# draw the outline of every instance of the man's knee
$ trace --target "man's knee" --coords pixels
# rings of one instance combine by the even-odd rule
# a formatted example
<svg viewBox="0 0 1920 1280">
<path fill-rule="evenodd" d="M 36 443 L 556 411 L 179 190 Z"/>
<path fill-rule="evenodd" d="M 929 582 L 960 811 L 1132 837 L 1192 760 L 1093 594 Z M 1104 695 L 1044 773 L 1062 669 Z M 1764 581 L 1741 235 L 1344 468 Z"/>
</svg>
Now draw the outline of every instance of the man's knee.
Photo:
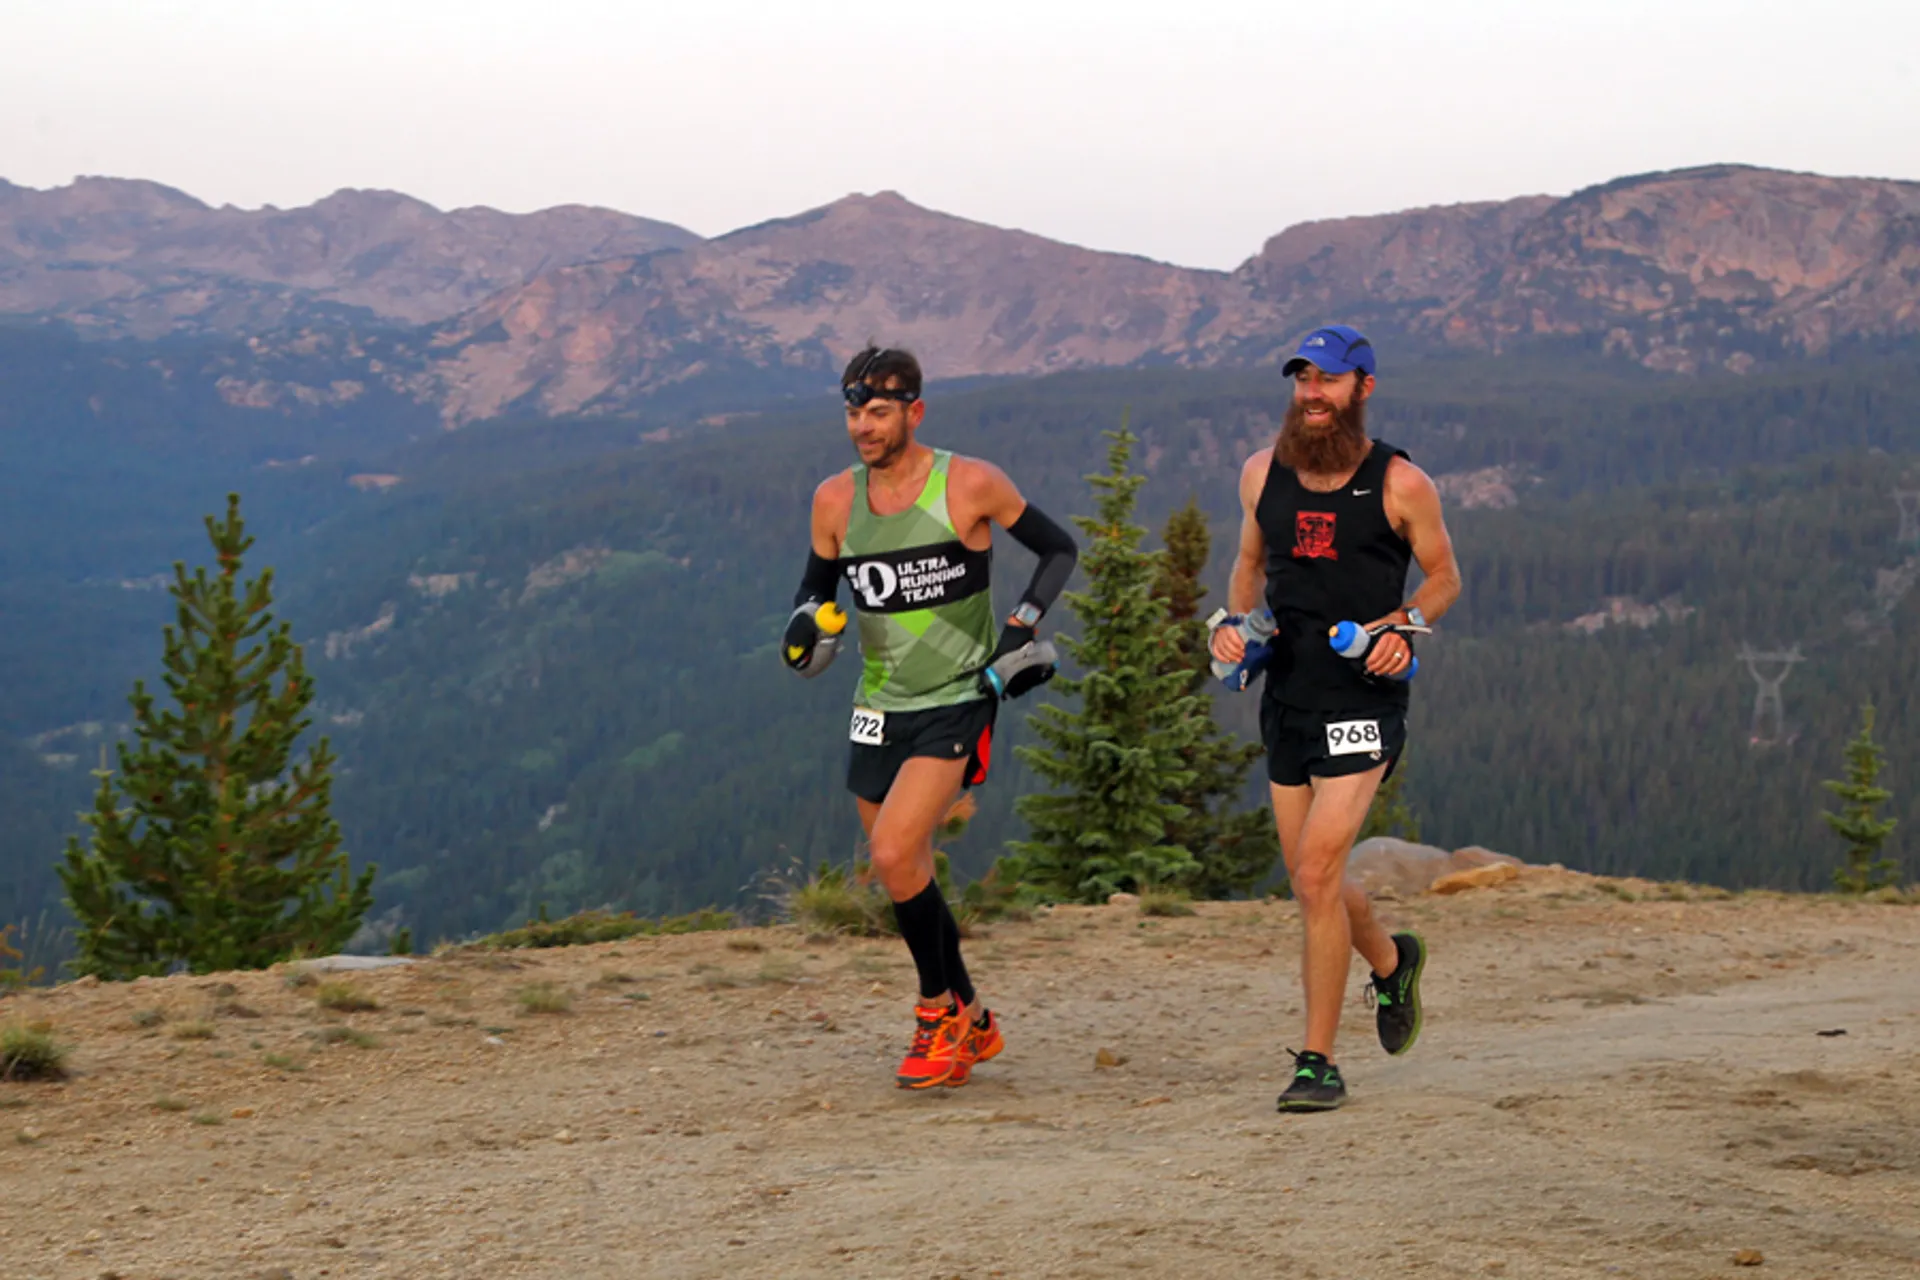
<svg viewBox="0 0 1920 1280">
<path fill-rule="evenodd" d="M 1336 854 L 1322 857 L 1303 857 L 1290 878 L 1295 898 L 1307 909 L 1320 909 L 1341 903 L 1345 884 L 1343 860 Z"/>
<path fill-rule="evenodd" d="M 869 858 L 874 874 L 890 887 L 909 874 L 922 859 L 926 840 L 917 841 L 908 836 L 882 830 L 875 833 L 869 845 Z"/>
</svg>

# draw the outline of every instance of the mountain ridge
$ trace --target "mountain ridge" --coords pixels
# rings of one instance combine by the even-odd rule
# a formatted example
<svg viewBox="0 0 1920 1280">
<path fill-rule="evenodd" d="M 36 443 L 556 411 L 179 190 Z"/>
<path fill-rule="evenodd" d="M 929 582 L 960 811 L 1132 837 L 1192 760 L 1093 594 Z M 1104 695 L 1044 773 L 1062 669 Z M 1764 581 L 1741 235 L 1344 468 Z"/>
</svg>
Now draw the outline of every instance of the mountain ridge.
<svg viewBox="0 0 1920 1280">
<path fill-rule="evenodd" d="M 316 307 L 331 305 L 360 312 L 363 321 L 410 327 L 446 319 L 506 287 L 560 264 L 696 242 L 700 237 L 671 224 L 592 206 L 560 205 L 527 214 L 511 214 L 479 205 L 444 211 L 405 193 L 345 187 L 297 209 L 216 207 L 160 182 L 84 176 L 64 187 L 39 190 L 0 181 L 0 311 L 58 320 L 108 336 L 154 337 L 181 332 L 238 335 L 274 330 Z"/>
<path fill-rule="evenodd" d="M 1507 352 L 1531 344 L 1564 344 L 1683 376 L 1920 337 L 1920 184 L 1721 164 L 1619 177 L 1561 196 L 1535 194 L 1287 226 L 1230 273 L 1081 247 L 922 207 L 895 190 L 861 193 L 704 240 L 668 225 L 574 205 L 518 216 L 480 208 L 443 213 L 402 193 L 344 190 L 295 212 L 214 210 L 160 183 L 88 178 L 49 194 L 0 185 L 0 312 L 54 319 L 105 334 L 213 333 L 247 337 L 255 368 L 223 371 L 248 404 L 271 407 L 314 398 L 288 380 L 310 389 L 319 354 L 336 366 L 319 385 L 376 385 L 433 409 L 448 428 L 510 412 L 544 415 L 621 414 L 710 382 L 776 395 L 828 383 L 842 360 L 869 340 L 915 348 L 935 377 L 1030 376 L 1069 368 L 1170 364 L 1222 368 L 1279 360 L 1302 330 L 1338 318 L 1369 326 L 1402 350 Z M 19 210 L 54 195 L 74 205 L 73 217 L 28 219 Z M 387 329 L 383 356 L 370 358 L 358 333 Z"/>
</svg>

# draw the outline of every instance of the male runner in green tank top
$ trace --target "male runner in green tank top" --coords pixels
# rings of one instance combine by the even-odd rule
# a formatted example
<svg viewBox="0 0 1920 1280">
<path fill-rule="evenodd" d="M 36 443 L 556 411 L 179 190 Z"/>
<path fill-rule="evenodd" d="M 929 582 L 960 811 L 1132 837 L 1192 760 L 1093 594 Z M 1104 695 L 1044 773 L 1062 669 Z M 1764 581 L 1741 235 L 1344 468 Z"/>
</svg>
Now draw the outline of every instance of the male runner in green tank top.
<svg viewBox="0 0 1920 1280">
<path fill-rule="evenodd" d="M 1036 639 L 1035 628 L 1070 576 L 1078 553 L 1070 535 L 1025 500 L 997 466 L 920 445 L 914 436 L 926 413 L 919 364 L 906 350 L 868 348 L 855 355 L 841 378 L 848 430 L 861 463 L 822 482 L 812 499 L 811 554 L 781 648 L 787 665 L 810 678 L 826 668 L 840 642 L 836 629 L 823 627 L 843 576 L 853 590 L 863 664 L 851 720 L 849 780 L 867 836 L 872 868 L 887 891 L 920 978 L 915 1037 L 895 1079 L 906 1089 L 965 1084 L 974 1065 L 998 1054 L 1003 1044 L 998 1022 L 978 998 L 960 955 L 958 928 L 935 880 L 932 834 L 962 790 L 986 780 L 996 704 L 1046 682 L 1057 668 L 1052 644 Z M 1031 584 L 998 634 L 988 586 L 994 523 L 1040 557 Z"/>
</svg>

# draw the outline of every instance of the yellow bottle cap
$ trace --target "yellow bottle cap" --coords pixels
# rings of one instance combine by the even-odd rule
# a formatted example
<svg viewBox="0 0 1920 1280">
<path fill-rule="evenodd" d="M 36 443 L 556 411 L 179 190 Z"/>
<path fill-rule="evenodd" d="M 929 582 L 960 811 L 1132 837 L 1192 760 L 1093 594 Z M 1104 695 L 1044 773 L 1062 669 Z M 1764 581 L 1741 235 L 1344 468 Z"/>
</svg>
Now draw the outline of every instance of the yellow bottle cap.
<svg viewBox="0 0 1920 1280">
<path fill-rule="evenodd" d="M 815 622 L 821 632 L 828 635 L 839 635 L 844 629 L 847 622 L 847 614 L 832 602 L 821 604 L 815 615 Z"/>
</svg>

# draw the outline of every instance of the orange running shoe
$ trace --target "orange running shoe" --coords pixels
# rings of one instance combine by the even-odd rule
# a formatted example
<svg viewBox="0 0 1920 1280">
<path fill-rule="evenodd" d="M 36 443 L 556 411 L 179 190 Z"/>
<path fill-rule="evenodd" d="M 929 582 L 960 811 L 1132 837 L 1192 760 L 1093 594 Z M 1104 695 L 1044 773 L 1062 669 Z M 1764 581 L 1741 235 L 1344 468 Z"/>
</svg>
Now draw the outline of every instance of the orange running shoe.
<svg viewBox="0 0 1920 1280">
<path fill-rule="evenodd" d="M 910 1049 L 897 1070 L 896 1079 L 901 1088 L 921 1089 L 944 1084 L 956 1069 L 965 1035 L 966 1024 L 963 1015 L 951 1005 L 929 1006 L 922 1004 L 915 1009 L 916 1030 Z"/>
<path fill-rule="evenodd" d="M 960 1015 L 964 1025 L 954 1071 L 943 1083 L 950 1087 L 958 1087 L 967 1083 L 973 1066 L 991 1059 L 1002 1051 L 1005 1045 L 997 1018 L 989 1009 L 986 1013 L 987 1023 L 983 1028 Z"/>
</svg>

